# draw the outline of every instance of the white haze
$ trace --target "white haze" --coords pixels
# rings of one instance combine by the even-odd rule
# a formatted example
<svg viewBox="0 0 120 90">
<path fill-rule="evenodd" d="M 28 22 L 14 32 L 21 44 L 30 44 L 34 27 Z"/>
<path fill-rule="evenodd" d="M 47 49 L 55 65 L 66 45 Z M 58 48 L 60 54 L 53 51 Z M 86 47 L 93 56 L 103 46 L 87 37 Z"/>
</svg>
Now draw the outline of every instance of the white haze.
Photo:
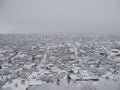
<svg viewBox="0 0 120 90">
<path fill-rule="evenodd" d="M 120 0 L 0 0 L 0 33 L 120 33 Z"/>
</svg>

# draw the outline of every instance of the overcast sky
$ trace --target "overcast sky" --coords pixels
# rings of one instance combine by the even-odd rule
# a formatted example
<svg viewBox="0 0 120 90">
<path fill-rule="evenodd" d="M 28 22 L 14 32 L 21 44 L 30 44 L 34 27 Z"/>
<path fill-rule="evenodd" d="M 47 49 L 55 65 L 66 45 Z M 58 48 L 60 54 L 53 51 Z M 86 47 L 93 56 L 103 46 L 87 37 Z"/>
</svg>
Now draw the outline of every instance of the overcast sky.
<svg viewBox="0 0 120 90">
<path fill-rule="evenodd" d="M 120 33 L 120 0 L 0 0 L 0 33 Z"/>
</svg>

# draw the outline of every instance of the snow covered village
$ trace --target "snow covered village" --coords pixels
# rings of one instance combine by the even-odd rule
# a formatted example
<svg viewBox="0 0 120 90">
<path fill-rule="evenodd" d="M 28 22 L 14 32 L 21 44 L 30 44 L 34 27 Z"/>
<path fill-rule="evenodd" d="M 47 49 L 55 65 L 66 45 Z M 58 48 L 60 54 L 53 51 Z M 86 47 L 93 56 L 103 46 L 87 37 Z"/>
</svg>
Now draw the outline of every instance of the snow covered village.
<svg viewBox="0 0 120 90">
<path fill-rule="evenodd" d="M 98 36 L 90 36 L 70 35 L 66 35 L 68 36 L 62 35 L 54 36 L 46 35 L 40 35 L 28 34 L 30 35 L 22 34 L 1 34 L 0 37 L 0 90 L 120 90 L 120 85 L 119 87 L 120 81 L 120 39 L 119 41 L 120 36 L 118 35 L 108 36 L 110 35 Z"/>
<path fill-rule="evenodd" d="M 0 90 L 120 90 L 120 0 L 0 0 Z"/>
</svg>

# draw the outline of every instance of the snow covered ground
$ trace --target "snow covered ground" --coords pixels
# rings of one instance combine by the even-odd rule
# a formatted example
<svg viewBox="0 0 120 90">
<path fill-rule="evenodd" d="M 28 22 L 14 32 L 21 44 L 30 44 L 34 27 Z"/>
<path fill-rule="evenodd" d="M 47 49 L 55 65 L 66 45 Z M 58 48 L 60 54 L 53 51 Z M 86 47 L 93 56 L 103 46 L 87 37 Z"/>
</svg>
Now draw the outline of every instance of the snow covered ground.
<svg viewBox="0 0 120 90">
<path fill-rule="evenodd" d="M 55 83 L 47 84 L 40 86 L 33 86 L 28 89 L 31 90 L 120 90 L 120 85 L 119 87 L 120 81 L 116 82 L 114 82 L 111 80 L 106 80 L 102 79 L 98 82 L 88 81 L 84 81 L 74 82 L 74 81 L 69 84 L 65 81 L 67 80 L 64 80 L 60 81 L 60 85 L 59 86 L 56 84 Z M 16 90 L 20 90 L 22 89 L 18 89 Z M 15 90 L 14 88 L 13 90 Z"/>
<path fill-rule="evenodd" d="M 14 79 L 12 82 L 12 83 L 7 82 L 2 88 L 4 88 L 1 90 L 26 90 L 27 86 L 28 88 L 28 82 L 26 81 L 25 80 L 25 84 L 23 84 L 21 83 L 21 79 Z"/>
</svg>

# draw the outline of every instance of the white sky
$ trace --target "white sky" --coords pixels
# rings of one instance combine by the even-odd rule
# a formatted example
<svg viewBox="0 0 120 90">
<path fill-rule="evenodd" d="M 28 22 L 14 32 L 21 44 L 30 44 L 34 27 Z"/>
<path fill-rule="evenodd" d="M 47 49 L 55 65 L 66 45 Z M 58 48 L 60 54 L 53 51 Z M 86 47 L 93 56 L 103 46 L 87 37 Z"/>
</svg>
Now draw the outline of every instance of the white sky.
<svg viewBox="0 0 120 90">
<path fill-rule="evenodd" d="M 120 33 L 120 0 L 0 0 L 0 33 L 79 33 Z"/>
</svg>

